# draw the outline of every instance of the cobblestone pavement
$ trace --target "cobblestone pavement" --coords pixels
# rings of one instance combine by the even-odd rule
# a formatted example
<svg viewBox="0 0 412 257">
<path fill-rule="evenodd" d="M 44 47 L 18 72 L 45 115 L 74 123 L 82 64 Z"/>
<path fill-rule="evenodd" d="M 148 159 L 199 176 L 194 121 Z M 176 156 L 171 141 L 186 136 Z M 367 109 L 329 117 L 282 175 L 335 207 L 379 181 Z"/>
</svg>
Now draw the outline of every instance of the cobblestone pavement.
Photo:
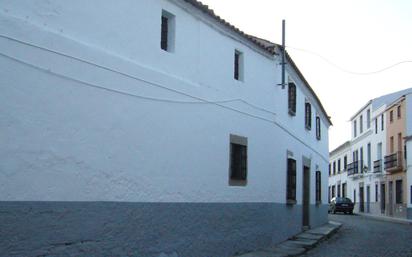
<svg viewBox="0 0 412 257">
<path fill-rule="evenodd" d="M 329 216 L 330 220 L 344 223 L 340 230 L 328 240 L 321 243 L 317 247 L 303 255 L 305 257 L 412 257 L 412 225 L 400 224 L 376 220 L 365 217 L 354 215 L 341 215 L 338 214 Z"/>
</svg>

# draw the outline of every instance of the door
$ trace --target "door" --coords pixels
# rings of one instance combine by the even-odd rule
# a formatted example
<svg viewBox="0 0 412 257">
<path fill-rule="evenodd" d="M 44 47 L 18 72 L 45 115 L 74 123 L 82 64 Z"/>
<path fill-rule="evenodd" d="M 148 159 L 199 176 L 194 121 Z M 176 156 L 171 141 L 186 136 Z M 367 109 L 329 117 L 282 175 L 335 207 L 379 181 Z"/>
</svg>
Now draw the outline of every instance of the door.
<svg viewBox="0 0 412 257">
<path fill-rule="evenodd" d="M 303 170 L 303 205 L 302 203 L 303 211 L 303 230 L 311 228 L 310 227 L 310 195 L 310 168 L 304 165 Z"/>
<path fill-rule="evenodd" d="M 389 183 L 389 189 L 388 206 L 389 216 L 393 216 L 393 183 L 391 180 Z"/>
<path fill-rule="evenodd" d="M 369 213 L 370 213 L 370 186 L 367 186 L 366 191 L 366 212 Z"/>
<path fill-rule="evenodd" d="M 381 201 L 381 213 L 384 214 L 385 212 L 386 204 L 386 200 L 385 195 L 386 197 L 386 191 L 385 184 L 381 184 L 381 193 L 380 197 Z"/>
<path fill-rule="evenodd" d="M 359 210 L 360 212 L 364 212 L 365 211 L 364 208 L 364 188 L 365 187 L 361 186 L 359 188 Z"/>
</svg>

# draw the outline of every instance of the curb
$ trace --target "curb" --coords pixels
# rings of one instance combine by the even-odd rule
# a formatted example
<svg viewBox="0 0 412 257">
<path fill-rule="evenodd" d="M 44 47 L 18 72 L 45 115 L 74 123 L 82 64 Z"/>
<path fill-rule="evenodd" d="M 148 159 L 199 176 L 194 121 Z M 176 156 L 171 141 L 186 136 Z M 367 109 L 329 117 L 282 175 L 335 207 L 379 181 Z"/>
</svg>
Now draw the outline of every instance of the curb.
<svg viewBox="0 0 412 257">
<path fill-rule="evenodd" d="M 412 220 L 405 219 L 401 218 L 397 218 L 385 216 L 379 216 L 367 214 L 360 213 L 356 213 L 355 215 L 363 217 L 380 221 L 383 221 L 388 222 L 401 224 L 412 225 Z"/>
<path fill-rule="evenodd" d="M 287 240 L 276 245 L 263 249 L 235 256 L 236 257 L 294 257 L 299 256 L 305 253 L 309 250 L 317 246 L 319 243 L 328 239 L 336 233 L 342 226 L 342 224 L 334 221 L 330 221 L 322 226 L 302 232 Z"/>
</svg>

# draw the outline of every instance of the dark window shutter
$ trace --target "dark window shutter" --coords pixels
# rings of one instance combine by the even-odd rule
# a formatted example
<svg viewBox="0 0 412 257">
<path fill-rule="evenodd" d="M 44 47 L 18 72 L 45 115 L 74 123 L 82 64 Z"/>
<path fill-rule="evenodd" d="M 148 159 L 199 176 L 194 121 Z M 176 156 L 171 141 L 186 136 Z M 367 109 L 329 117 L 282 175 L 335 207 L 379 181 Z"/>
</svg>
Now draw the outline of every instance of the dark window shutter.
<svg viewBox="0 0 412 257">
<path fill-rule="evenodd" d="M 296 161 L 293 159 L 288 158 L 287 177 L 287 200 L 296 200 Z"/>
<path fill-rule="evenodd" d="M 310 103 L 306 103 L 305 106 L 305 124 L 307 129 L 311 129 L 311 118 L 312 114 L 311 109 L 311 105 Z"/>
<path fill-rule="evenodd" d="M 289 83 L 288 90 L 288 107 L 289 111 L 291 114 L 295 114 L 296 112 L 296 85 L 293 83 Z"/>
<path fill-rule="evenodd" d="M 239 80 L 239 60 L 240 56 L 238 52 L 235 52 L 234 65 L 234 78 L 237 80 Z"/>
<path fill-rule="evenodd" d="M 166 52 L 168 49 L 168 23 L 169 21 L 167 17 L 163 16 L 162 15 L 161 32 L 161 49 L 165 50 Z"/>
</svg>

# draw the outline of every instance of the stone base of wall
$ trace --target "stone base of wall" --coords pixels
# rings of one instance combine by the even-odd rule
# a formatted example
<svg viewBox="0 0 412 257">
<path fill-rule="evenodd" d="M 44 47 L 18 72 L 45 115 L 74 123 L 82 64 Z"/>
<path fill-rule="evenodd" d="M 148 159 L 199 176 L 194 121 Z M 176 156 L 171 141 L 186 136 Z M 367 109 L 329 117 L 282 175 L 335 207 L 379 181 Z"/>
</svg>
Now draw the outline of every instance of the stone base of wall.
<svg viewBox="0 0 412 257">
<path fill-rule="evenodd" d="M 100 202 L 0 202 L 0 252 L 6 256 L 137 256 L 142 257 L 175 256 L 231 256 L 236 253 L 252 250 L 267 246 L 272 243 L 280 242 L 301 231 L 302 217 L 302 210 L 300 205 L 289 207 L 284 204 L 260 203 L 125 203 Z M 311 206 L 311 222 L 313 227 L 327 223 L 327 205 Z"/>
<path fill-rule="evenodd" d="M 407 219 L 412 220 L 412 208 L 408 208 L 407 211 Z"/>
</svg>

